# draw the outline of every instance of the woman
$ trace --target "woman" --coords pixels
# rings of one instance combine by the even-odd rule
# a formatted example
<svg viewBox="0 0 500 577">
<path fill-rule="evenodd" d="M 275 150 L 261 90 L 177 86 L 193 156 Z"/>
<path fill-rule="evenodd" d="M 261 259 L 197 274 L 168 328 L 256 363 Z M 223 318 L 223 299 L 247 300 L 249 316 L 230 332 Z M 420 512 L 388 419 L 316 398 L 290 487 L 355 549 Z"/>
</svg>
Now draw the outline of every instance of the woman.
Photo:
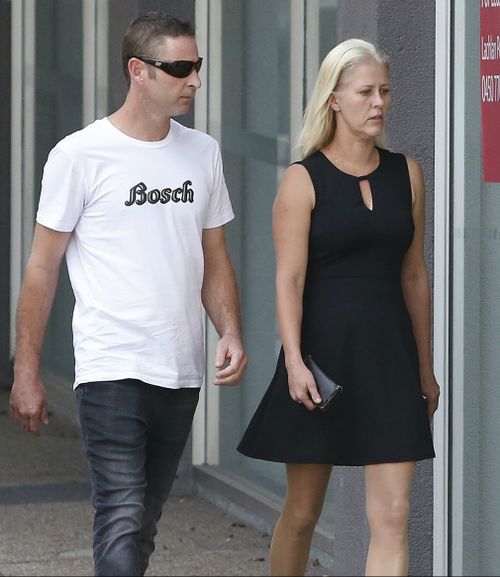
<svg viewBox="0 0 500 577">
<path fill-rule="evenodd" d="M 416 461 L 434 457 L 430 422 L 438 405 L 439 389 L 433 371 L 431 353 L 429 280 L 424 258 L 424 186 L 421 168 L 414 159 L 383 149 L 384 127 L 391 99 L 388 58 L 368 42 L 352 38 L 333 48 L 323 61 L 305 117 L 298 145 L 303 159 L 286 170 L 273 207 L 273 230 L 277 261 L 277 315 L 283 345 L 273 379 L 237 450 L 250 457 L 286 463 L 287 492 L 283 510 L 275 529 L 271 546 L 272 575 L 304 575 L 312 536 L 323 505 L 332 465 L 364 466 L 370 539 L 365 575 L 408 575 L 407 532 L 410 490 Z M 316 407 L 321 401 L 313 376 L 302 360 L 308 353 L 322 370 L 342 386 L 343 391 L 324 412 Z"/>
</svg>

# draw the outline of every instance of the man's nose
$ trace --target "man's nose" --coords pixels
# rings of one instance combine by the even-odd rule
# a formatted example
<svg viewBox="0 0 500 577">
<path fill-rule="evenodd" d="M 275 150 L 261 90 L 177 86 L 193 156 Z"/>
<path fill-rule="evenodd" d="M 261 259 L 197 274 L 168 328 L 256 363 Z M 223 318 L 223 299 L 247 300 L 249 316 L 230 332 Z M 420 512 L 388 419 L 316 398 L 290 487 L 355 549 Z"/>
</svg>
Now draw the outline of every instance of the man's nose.
<svg viewBox="0 0 500 577">
<path fill-rule="evenodd" d="M 201 80 L 199 76 L 199 74 L 194 68 L 193 70 L 189 76 L 188 81 L 188 86 L 192 87 L 196 89 L 200 88 L 201 84 Z"/>
</svg>

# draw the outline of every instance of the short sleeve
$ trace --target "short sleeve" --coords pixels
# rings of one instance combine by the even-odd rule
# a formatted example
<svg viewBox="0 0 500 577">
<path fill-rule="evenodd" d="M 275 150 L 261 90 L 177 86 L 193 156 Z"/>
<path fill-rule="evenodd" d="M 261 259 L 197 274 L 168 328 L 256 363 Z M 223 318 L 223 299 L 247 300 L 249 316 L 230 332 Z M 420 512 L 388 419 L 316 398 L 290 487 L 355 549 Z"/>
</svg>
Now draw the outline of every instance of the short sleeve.
<svg viewBox="0 0 500 577">
<path fill-rule="evenodd" d="M 213 184 L 211 192 L 205 220 L 204 224 L 204 228 L 213 228 L 221 226 L 234 219 L 234 213 L 228 191 L 223 171 L 223 164 L 219 148 L 217 145 L 215 156 L 213 179 Z"/>
<path fill-rule="evenodd" d="M 76 167 L 75 163 L 58 144 L 50 153 L 43 171 L 41 191 L 36 220 L 40 224 L 54 230 L 62 232 L 72 232 L 80 217 L 85 203 L 86 187 L 80 170 Z"/>
</svg>

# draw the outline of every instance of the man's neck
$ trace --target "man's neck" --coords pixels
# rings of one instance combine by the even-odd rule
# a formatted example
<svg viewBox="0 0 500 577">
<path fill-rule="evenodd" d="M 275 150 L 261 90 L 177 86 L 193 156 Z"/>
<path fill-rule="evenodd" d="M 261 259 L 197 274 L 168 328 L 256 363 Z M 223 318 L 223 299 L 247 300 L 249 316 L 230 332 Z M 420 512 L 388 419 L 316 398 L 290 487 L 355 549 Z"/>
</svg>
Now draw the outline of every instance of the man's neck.
<svg viewBox="0 0 500 577">
<path fill-rule="evenodd" d="M 119 130 L 128 136 L 140 140 L 153 142 L 163 140 L 167 135 L 170 129 L 170 117 L 157 115 L 140 110 L 138 106 L 134 106 L 132 102 L 126 101 L 120 109 L 108 116 L 108 120 Z"/>
</svg>

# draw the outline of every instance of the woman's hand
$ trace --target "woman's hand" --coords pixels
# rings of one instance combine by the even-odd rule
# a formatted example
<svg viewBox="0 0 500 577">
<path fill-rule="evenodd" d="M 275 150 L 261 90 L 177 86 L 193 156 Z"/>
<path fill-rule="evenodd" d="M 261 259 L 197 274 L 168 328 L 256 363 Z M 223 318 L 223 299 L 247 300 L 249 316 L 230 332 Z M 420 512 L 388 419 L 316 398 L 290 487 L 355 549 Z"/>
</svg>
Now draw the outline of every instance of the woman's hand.
<svg viewBox="0 0 500 577">
<path fill-rule="evenodd" d="M 433 417 L 438 407 L 439 403 L 440 392 L 440 388 L 438 384 L 434 375 L 433 375 L 421 380 L 421 389 L 423 398 L 426 400 L 428 417 L 430 422 L 432 422 Z"/>
<path fill-rule="evenodd" d="M 287 366 L 288 376 L 288 380 L 290 395 L 293 400 L 304 405 L 307 409 L 311 411 L 315 409 L 317 405 L 321 403 L 322 399 L 318 392 L 314 377 L 310 371 L 301 360 L 294 365 L 290 367 Z"/>
</svg>

